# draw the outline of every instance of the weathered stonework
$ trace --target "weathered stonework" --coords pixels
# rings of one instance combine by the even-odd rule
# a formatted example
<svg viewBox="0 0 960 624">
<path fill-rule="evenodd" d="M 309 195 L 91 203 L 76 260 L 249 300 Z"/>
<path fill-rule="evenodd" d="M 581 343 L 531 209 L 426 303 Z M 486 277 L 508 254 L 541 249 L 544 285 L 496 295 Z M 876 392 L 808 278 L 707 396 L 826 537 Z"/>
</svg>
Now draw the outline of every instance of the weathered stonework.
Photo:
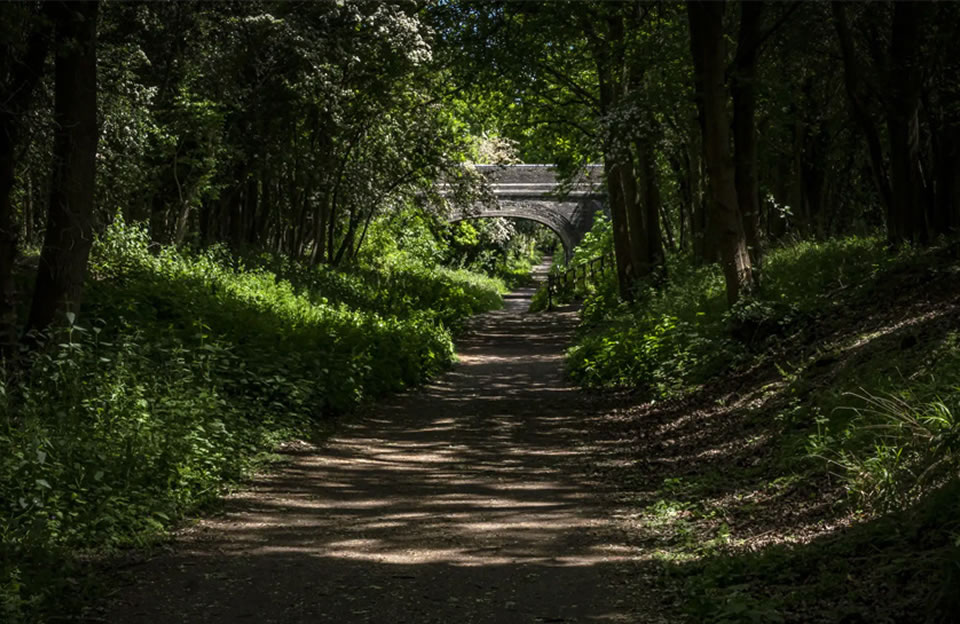
<svg viewBox="0 0 960 624">
<path fill-rule="evenodd" d="M 496 199 L 496 205 L 479 204 L 455 209 L 448 218 L 450 222 L 468 219 L 501 217 L 526 219 L 540 223 L 548 227 L 557 234 L 563 244 L 567 257 L 590 229 L 595 213 L 603 210 L 601 186 L 601 167 L 590 167 L 586 173 L 572 183 L 560 188 L 557 181 L 555 166 L 549 165 L 509 165 L 505 166 L 480 166 L 476 167 L 489 179 L 492 193 Z"/>
</svg>

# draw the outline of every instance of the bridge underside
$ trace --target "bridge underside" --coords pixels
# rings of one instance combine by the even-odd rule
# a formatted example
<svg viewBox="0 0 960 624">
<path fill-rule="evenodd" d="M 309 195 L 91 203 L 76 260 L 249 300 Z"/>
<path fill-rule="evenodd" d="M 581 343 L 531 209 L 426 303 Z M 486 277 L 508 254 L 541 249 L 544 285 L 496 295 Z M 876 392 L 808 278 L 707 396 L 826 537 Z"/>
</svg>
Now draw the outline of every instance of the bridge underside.
<svg viewBox="0 0 960 624">
<path fill-rule="evenodd" d="M 496 203 L 457 207 L 447 219 L 451 222 L 472 219 L 497 217 L 525 219 L 543 224 L 557 234 L 563 244 L 568 259 L 591 226 L 595 214 L 602 209 L 599 181 L 602 177 L 602 167 L 594 165 L 588 166 L 575 180 L 567 182 L 561 193 L 556 169 L 553 165 L 533 165 L 526 164 L 501 166 L 477 165 L 473 168 L 485 177 Z"/>
<path fill-rule="evenodd" d="M 603 209 L 596 199 L 573 201 L 565 201 L 534 199 L 513 200 L 501 199 L 495 207 L 479 206 L 473 209 L 461 210 L 456 212 L 448 218 L 451 223 L 463 220 L 487 218 L 515 218 L 533 221 L 546 226 L 556 234 L 563 245 L 568 260 L 574 249 L 581 241 L 591 226 L 595 213 Z"/>
</svg>

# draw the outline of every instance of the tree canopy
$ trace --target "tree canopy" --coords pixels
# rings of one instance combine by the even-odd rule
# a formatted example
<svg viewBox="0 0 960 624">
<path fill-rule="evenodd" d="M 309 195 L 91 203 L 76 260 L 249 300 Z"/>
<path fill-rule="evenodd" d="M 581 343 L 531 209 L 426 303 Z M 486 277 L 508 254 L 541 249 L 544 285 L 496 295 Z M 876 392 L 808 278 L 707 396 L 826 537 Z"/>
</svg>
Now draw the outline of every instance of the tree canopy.
<svg viewBox="0 0 960 624">
<path fill-rule="evenodd" d="M 190 1 L 22 0 L 0 3 L 0 401 L 10 434 L 0 436 L 0 499 L 9 503 L 0 536 L 0 598 L 20 592 L 19 569 L 4 555 L 98 541 L 109 516 L 133 539 L 201 500 L 218 483 L 239 477 L 280 436 L 300 432 L 319 414 L 346 412 L 364 400 L 417 383 L 453 361 L 453 335 L 467 315 L 497 306 L 506 287 L 524 283 L 533 265 L 558 247 L 548 232 L 522 221 L 451 220 L 452 211 L 495 200 L 479 164 L 553 164 L 559 175 L 558 198 L 589 168 L 602 171 L 603 209 L 567 267 L 582 271 L 612 254 L 614 270 L 583 289 L 582 330 L 569 353 L 569 373 L 583 386 L 630 388 L 653 400 L 676 396 L 800 340 L 815 343 L 816 310 L 856 312 L 818 297 L 826 289 L 843 299 L 892 267 L 926 277 L 953 271 L 960 216 L 960 4 L 955 2 L 485 0 Z M 899 401 L 861 395 L 857 414 L 897 411 L 894 439 L 921 440 L 935 451 L 907 451 L 844 421 L 827 434 L 819 406 L 801 426 L 810 446 L 830 447 L 833 464 L 859 474 L 850 485 L 912 505 L 924 488 L 949 482 L 955 462 L 957 421 L 936 416 L 939 393 L 957 398 L 953 381 L 917 390 L 916 374 L 898 372 L 924 416 L 904 418 Z M 796 347 L 806 363 L 769 384 L 841 409 L 797 380 L 819 383 L 810 370 L 832 357 Z M 894 373 L 878 364 L 886 378 L 870 387 L 887 392 Z M 936 351 L 950 364 L 955 336 Z M 904 471 L 916 471 L 918 485 L 904 486 Z M 858 352 L 835 336 L 837 352 Z M 85 512 L 89 495 L 104 513 Z M 62 476 L 63 490 L 51 487 L 50 474 Z M 927 359 L 914 367 L 934 378 Z"/>
<path fill-rule="evenodd" d="M 954 39 L 941 35 L 959 20 L 956 5 L 782 3 L 504 2 L 258 3 L 11 3 L 4 6 L 4 104 L 0 282 L 6 344 L 15 336 L 12 272 L 19 245 L 36 243 L 52 226 L 42 266 L 79 266 L 78 272 L 38 287 L 30 327 L 39 328 L 53 319 L 52 308 L 78 304 L 87 240 L 120 212 L 127 221 L 145 221 L 154 241 L 198 246 L 222 241 L 237 249 L 269 250 L 336 266 L 356 257 L 373 223 L 405 206 L 436 213 L 438 182 L 465 177 L 462 164 L 475 159 L 485 140 L 512 143 L 518 161 L 555 163 L 570 176 L 588 163 L 604 163 L 621 295 L 631 299 L 636 280 L 664 279 L 664 252 L 688 253 L 724 268 L 730 302 L 762 284 L 762 252 L 789 232 L 816 237 L 883 227 L 891 244 L 931 242 L 956 227 L 957 124 Z M 82 44 L 95 49 L 96 93 L 55 81 L 54 65 L 73 76 Z M 83 102 L 82 91 L 95 97 L 96 119 L 88 117 L 85 147 L 57 137 Z M 80 150 L 96 151 L 96 172 L 73 172 Z M 81 226 L 74 244 L 63 233 L 57 206 Z M 90 199 L 61 200 L 66 186 L 94 189 Z M 76 258 L 54 258 L 55 250 L 69 248 Z M 56 148 L 79 150 L 68 159 Z"/>
</svg>

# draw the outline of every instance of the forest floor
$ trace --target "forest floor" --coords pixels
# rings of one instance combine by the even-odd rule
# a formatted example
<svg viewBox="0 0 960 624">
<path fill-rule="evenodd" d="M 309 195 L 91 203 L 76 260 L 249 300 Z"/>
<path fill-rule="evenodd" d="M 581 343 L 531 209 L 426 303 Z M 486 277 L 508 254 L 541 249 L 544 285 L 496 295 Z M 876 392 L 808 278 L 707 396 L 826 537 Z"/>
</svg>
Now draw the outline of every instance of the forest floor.
<svg viewBox="0 0 960 624">
<path fill-rule="evenodd" d="M 452 371 L 420 389 L 380 403 L 342 425 L 330 439 L 318 445 L 297 442 L 285 450 L 287 461 L 227 498 L 221 512 L 181 531 L 159 554 L 113 572 L 113 596 L 98 615 L 108 622 L 344 622 L 422 623 L 663 622 L 658 614 L 645 614 L 640 551 L 630 545 L 624 517 L 614 508 L 615 486 L 597 478 L 597 456 L 616 446 L 597 425 L 607 412 L 601 398 L 580 391 L 564 380 L 563 355 L 577 322 L 576 309 L 566 308 L 542 314 L 527 314 L 534 287 L 509 294 L 504 309 L 474 318 L 458 345 L 459 363 Z"/>
</svg>

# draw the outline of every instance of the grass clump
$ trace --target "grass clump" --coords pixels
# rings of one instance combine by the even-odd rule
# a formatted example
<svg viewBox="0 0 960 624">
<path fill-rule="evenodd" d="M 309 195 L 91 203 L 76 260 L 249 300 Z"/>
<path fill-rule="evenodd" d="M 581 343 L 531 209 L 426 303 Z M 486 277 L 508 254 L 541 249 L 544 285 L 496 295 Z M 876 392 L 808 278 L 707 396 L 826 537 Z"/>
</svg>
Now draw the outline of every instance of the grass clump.
<svg viewBox="0 0 960 624">
<path fill-rule="evenodd" d="M 809 436 L 807 450 L 810 456 L 822 461 L 843 480 L 851 496 L 866 509 L 885 512 L 907 509 L 960 476 L 960 333 L 949 329 L 939 339 L 939 344 L 925 345 L 920 349 L 902 349 L 903 340 L 895 347 L 898 357 L 890 357 L 890 349 L 880 348 L 888 357 L 873 358 L 858 370 L 838 375 L 838 388 L 818 394 L 817 431 Z"/>
<path fill-rule="evenodd" d="M 500 306 L 503 283 L 467 272 L 426 267 L 411 262 L 343 274 L 265 257 L 245 264 L 219 247 L 192 254 L 166 247 L 153 254 L 144 230 L 117 222 L 97 243 L 93 253 L 83 317 L 40 338 L 44 345 L 20 374 L 0 381 L 0 618 L 12 622 L 40 619 L 63 607 L 65 594 L 82 592 L 77 552 L 146 543 L 186 513 L 214 500 L 229 485 L 249 474 L 283 440 L 314 435 L 329 416 L 348 411 L 362 401 L 418 383 L 448 366 L 454 357 L 451 330 L 467 315 Z"/>
</svg>

